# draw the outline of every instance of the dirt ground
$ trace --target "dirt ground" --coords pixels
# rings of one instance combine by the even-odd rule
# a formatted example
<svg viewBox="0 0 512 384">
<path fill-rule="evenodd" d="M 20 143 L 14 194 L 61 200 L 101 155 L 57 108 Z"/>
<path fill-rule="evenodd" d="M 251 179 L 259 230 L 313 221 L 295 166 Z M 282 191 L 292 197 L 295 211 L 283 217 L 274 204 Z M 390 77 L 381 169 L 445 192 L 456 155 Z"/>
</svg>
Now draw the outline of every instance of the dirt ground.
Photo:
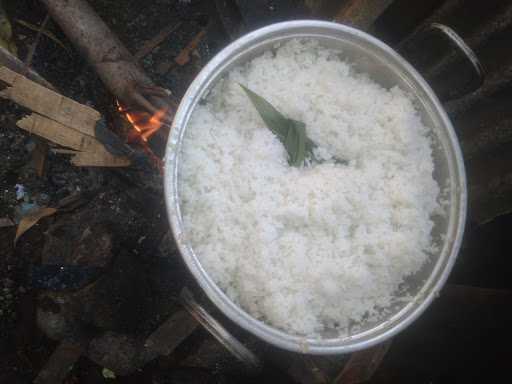
<svg viewBox="0 0 512 384">
<path fill-rule="evenodd" d="M 38 177 L 32 163 L 36 140 L 16 127 L 15 122 L 25 112 L 11 102 L 0 100 L 0 218 L 19 219 L 27 209 L 36 206 L 54 206 L 70 195 L 79 194 L 81 205 L 73 211 L 60 213 L 42 220 L 13 244 L 16 225 L 0 227 L 0 383 L 12 384 L 32 382 L 58 343 L 39 330 L 36 321 L 37 291 L 30 277 L 33 269 L 44 258 L 53 257 L 64 247 L 73 247 L 88 228 L 99 228 L 109 236 L 108 254 L 114 255 L 113 269 L 130 276 L 131 286 L 115 287 L 127 297 L 114 298 L 106 313 L 115 312 L 114 320 L 116 327 L 130 334 L 146 334 L 174 310 L 175 302 L 170 299 L 189 277 L 179 262 L 169 235 L 160 176 L 157 171 L 120 170 L 73 167 L 65 156 L 49 153 L 44 174 Z M 483 226 L 470 225 L 456 266 L 449 280 L 450 288 L 415 324 L 397 337 L 372 383 L 447 383 L 489 381 L 490 376 L 500 376 L 508 362 L 508 348 L 512 340 L 510 302 L 510 280 L 512 240 L 510 233 L 512 215 L 504 215 Z M 199 46 L 198 54 L 188 65 L 176 68 L 163 75 L 157 72 L 159 64 L 174 58 L 184 46 L 206 23 L 213 10 L 213 1 L 138 0 L 90 0 L 91 4 L 133 53 L 169 23 L 184 22 L 181 28 L 143 60 L 142 65 L 157 83 L 172 90 L 179 100 L 196 73 L 230 38 L 220 29 L 213 29 L 209 37 Z M 115 379 L 106 379 L 103 367 L 83 357 L 72 367 L 65 383 L 182 383 L 295 382 L 269 361 L 258 376 L 249 377 L 223 366 L 210 356 L 226 353 L 204 341 L 210 337 L 204 330 L 197 330 L 170 356 L 156 359 L 133 374 Z M 107 119 L 115 113 L 114 101 L 96 75 L 51 20 L 48 28 L 65 47 L 42 35 L 31 66 L 65 95 L 99 110 Z M 37 0 L 3 0 L 3 6 L 12 23 L 14 40 L 20 57 L 25 57 L 37 34 L 14 20 L 20 19 L 38 26 L 47 13 Z M 456 288 L 461 285 L 486 288 L 484 292 Z"/>
<path fill-rule="evenodd" d="M 16 220 L 28 209 L 34 206 L 55 206 L 61 199 L 79 192 L 87 208 L 69 214 L 71 224 L 79 218 L 107 228 L 112 238 L 112 254 L 126 252 L 138 257 L 138 268 L 162 268 L 163 259 L 148 258 L 159 252 L 160 243 L 168 230 L 162 194 L 161 178 L 157 172 L 143 174 L 96 168 L 78 168 L 71 165 L 65 156 L 49 153 L 44 176 L 38 177 L 32 163 L 32 155 L 37 141 L 16 127 L 15 122 L 25 113 L 13 103 L 0 101 L 0 217 Z M 58 343 L 47 338 L 38 330 L 35 320 L 36 291 L 31 288 L 28 276 L 31 266 L 40 262 L 43 253 L 53 251 L 44 247 L 53 224 L 67 220 L 64 213 L 55 217 L 44 219 L 21 238 L 15 248 L 13 244 L 16 226 L 0 227 L 0 383 L 31 382 Z M 178 100 L 197 71 L 208 58 L 205 44 L 199 47 L 200 58 L 196 58 L 191 64 L 163 76 L 156 73 L 154 63 L 173 59 L 190 39 L 204 26 L 206 18 L 203 10 L 193 2 L 188 4 L 175 1 L 153 1 L 149 8 L 144 2 L 100 0 L 91 2 L 97 12 L 104 18 L 132 52 L 136 52 L 143 42 L 157 34 L 165 26 L 180 21 L 184 24 L 174 35 L 144 59 L 143 66 L 159 84 L 172 90 Z M 108 119 L 115 109 L 113 98 L 108 94 L 95 73 L 84 61 L 58 28 L 50 21 L 48 30 L 53 31 L 63 47 L 43 35 L 36 49 L 31 66 L 63 94 L 97 109 Z M 14 21 L 19 19 L 39 26 L 47 13 L 39 1 L 3 1 L 4 8 L 12 23 L 14 40 L 18 48 L 19 57 L 25 57 L 37 33 Z M 84 382 L 103 382 L 102 368 L 82 359 L 69 376 L 67 383 Z M 124 309 L 123 326 L 134 331 L 141 316 L 137 316 L 137 308 Z M 63 237 L 73 238 L 75 232 L 85 230 L 79 225 L 70 224 Z M 153 373 L 143 380 L 140 374 L 124 382 L 153 382 Z M 195 372 L 176 372 L 187 380 L 194 380 Z M 23 187 L 23 196 L 16 196 L 16 185 Z M 203 372 L 198 372 L 199 377 L 210 377 Z M 86 211 L 92 218 L 79 216 Z M 146 313 L 148 308 L 138 308 L 142 312 Z M 165 318 L 165 312 L 157 315 Z M 167 254 L 173 250 L 163 249 Z"/>
</svg>

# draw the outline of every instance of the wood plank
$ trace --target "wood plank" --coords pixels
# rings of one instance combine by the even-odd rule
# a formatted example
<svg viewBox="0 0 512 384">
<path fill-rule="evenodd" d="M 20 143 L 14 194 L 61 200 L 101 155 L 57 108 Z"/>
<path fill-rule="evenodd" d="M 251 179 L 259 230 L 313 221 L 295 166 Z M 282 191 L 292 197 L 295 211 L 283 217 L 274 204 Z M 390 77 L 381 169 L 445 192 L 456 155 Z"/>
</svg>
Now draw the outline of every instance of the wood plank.
<svg viewBox="0 0 512 384">
<path fill-rule="evenodd" d="M 369 29 L 377 19 L 393 2 L 393 0 L 349 0 L 340 8 L 334 19 L 336 22 L 348 24 L 364 30 Z"/>
<path fill-rule="evenodd" d="M 130 165 L 130 161 L 127 157 L 113 155 L 106 150 L 102 143 L 95 138 L 82 133 L 41 115 L 36 114 L 32 114 L 20 119 L 17 123 L 18 127 L 28 132 L 45 138 L 59 145 L 73 149 L 57 149 L 56 152 L 64 154 L 72 154 L 71 163 L 77 166 L 103 166 L 120 167 Z"/>
<path fill-rule="evenodd" d="M 185 310 L 179 310 L 172 315 L 153 332 L 146 340 L 144 344 L 144 348 L 141 354 L 141 358 L 144 363 L 146 363 L 154 359 L 158 356 L 167 356 L 173 352 L 179 345 L 199 327 L 199 323 Z"/>
<path fill-rule="evenodd" d="M 17 122 L 18 127 L 32 134 L 42 137 L 62 146 L 71 148 L 80 151 L 85 151 L 97 147 L 97 143 L 100 143 L 95 138 L 70 128 L 58 122 L 37 114 L 31 114 L 24 117 Z"/>
<path fill-rule="evenodd" d="M 13 71 L 5 67 L 0 67 L 0 80 L 9 85 L 0 91 L 0 96 L 13 101 L 37 113 L 71 128 L 90 136 L 95 137 L 95 127 L 97 122 L 101 117 L 99 112 L 88 106 L 79 103 L 62 95 L 40 85 Z"/>
<path fill-rule="evenodd" d="M 103 167 L 125 167 L 130 165 L 130 160 L 125 157 L 121 157 L 113 155 L 105 150 L 104 151 L 92 152 L 79 152 L 71 158 L 71 163 L 76 166 Z"/>
<path fill-rule="evenodd" d="M 389 340 L 370 348 L 353 353 L 343 370 L 333 382 L 335 384 L 358 384 L 366 382 L 370 380 L 375 372 L 379 367 L 389 349 L 391 344 L 391 340 Z"/>
<path fill-rule="evenodd" d="M 35 384 L 57 384 L 64 381 L 72 367 L 76 362 L 84 351 L 86 346 L 86 342 L 73 341 L 65 340 L 60 343 L 34 381 Z"/>
<path fill-rule="evenodd" d="M 23 76 L 5 67 L 0 67 L 0 97 L 9 99 L 35 112 L 20 119 L 17 123 L 18 127 L 30 133 L 46 139 L 68 149 L 59 149 L 60 153 L 65 153 L 73 155 L 71 162 L 77 166 L 105 166 L 118 167 L 130 165 L 130 160 L 123 156 L 116 156 L 108 152 L 102 143 L 96 138 L 95 131 L 96 125 L 101 116 L 99 112 L 87 106 L 70 99 L 34 82 Z"/>
</svg>

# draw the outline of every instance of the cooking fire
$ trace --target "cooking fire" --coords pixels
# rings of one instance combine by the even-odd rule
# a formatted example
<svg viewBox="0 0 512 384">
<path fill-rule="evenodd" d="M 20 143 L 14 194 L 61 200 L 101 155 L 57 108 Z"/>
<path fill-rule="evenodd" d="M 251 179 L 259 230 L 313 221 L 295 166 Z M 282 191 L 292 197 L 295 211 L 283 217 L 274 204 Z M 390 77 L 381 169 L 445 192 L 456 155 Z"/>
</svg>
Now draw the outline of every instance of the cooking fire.
<svg viewBox="0 0 512 384">
<path fill-rule="evenodd" d="M 125 107 L 119 102 L 117 102 L 118 110 L 134 128 L 134 131 L 129 134 L 127 140 L 130 143 L 138 142 L 142 140 L 145 143 L 165 125 L 167 116 L 171 108 L 164 108 L 159 110 L 153 114 L 143 111 L 138 111 Z"/>
</svg>

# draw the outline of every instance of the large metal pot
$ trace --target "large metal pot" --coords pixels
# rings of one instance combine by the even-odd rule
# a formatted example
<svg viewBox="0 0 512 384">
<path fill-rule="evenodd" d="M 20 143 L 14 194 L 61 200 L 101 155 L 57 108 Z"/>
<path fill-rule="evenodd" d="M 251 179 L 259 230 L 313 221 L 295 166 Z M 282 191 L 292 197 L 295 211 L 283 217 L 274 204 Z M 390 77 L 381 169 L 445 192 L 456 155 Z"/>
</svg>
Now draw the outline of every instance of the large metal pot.
<svg viewBox="0 0 512 384">
<path fill-rule="evenodd" d="M 345 353 L 366 348 L 386 340 L 405 328 L 421 314 L 439 293 L 451 270 L 460 247 L 465 222 L 467 194 L 464 167 L 459 145 L 451 123 L 433 91 L 416 70 L 388 46 L 368 34 L 352 28 L 334 23 L 318 21 L 291 21 L 272 25 L 253 32 L 235 41 L 214 57 L 195 79 L 184 96 L 175 117 L 166 150 L 165 175 L 165 193 L 169 218 L 176 241 L 183 259 L 200 286 L 215 305 L 234 322 L 265 341 L 288 350 L 306 353 L 319 354 Z M 254 318 L 232 302 L 205 271 L 189 243 L 183 227 L 180 209 L 179 181 L 178 176 L 181 160 L 180 149 L 187 124 L 197 103 L 230 68 L 251 59 L 279 42 L 297 37 L 314 37 L 326 46 L 341 48 L 346 60 L 353 64 L 357 70 L 368 73 L 370 77 L 385 87 L 398 86 L 413 95 L 424 123 L 431 128 L 434 147 L 435 177 L 444 192 L 446 216 L 435 218 L 433 237 L 439 248 L 420 272 L 408 279 L 408 289 L 412 299 L 395 306 L 386 318 L 378 323 L 368 324 L 347 336 L 328 334 L 321 338 L 311 338 L 285 333 Z"/>
</svg>

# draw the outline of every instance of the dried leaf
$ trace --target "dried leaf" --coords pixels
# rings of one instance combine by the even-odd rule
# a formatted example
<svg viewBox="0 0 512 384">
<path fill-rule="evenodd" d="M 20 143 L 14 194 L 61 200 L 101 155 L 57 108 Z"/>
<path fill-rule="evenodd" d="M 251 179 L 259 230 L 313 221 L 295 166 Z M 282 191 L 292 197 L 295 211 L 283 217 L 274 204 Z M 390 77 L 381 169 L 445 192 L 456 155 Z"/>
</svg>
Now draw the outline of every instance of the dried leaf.
<svg viewBox="0 0 512 384">
<path fill-rule="evenodd" d="M 15 246 L 20 236 L 21 236 L 32 227 L 36 224 L 43 218 L 52 215 L 57 212 L 56 208 L 47 207 L 43 207 L 22 217 L 19 223 L 14 241 Z"/>
<path fill-rule="evenodd" d="M 45 29 L 41 29 L 41 33 L 53 41 L 62 48 L 69 54 L 70 52 L 68 48 L 51 32 Z M 40 27 L 23 20 L 17 19 L 16 22 L 17 23 L 33 31 L 38 33 L 40 31 Z"/>
</svg>

